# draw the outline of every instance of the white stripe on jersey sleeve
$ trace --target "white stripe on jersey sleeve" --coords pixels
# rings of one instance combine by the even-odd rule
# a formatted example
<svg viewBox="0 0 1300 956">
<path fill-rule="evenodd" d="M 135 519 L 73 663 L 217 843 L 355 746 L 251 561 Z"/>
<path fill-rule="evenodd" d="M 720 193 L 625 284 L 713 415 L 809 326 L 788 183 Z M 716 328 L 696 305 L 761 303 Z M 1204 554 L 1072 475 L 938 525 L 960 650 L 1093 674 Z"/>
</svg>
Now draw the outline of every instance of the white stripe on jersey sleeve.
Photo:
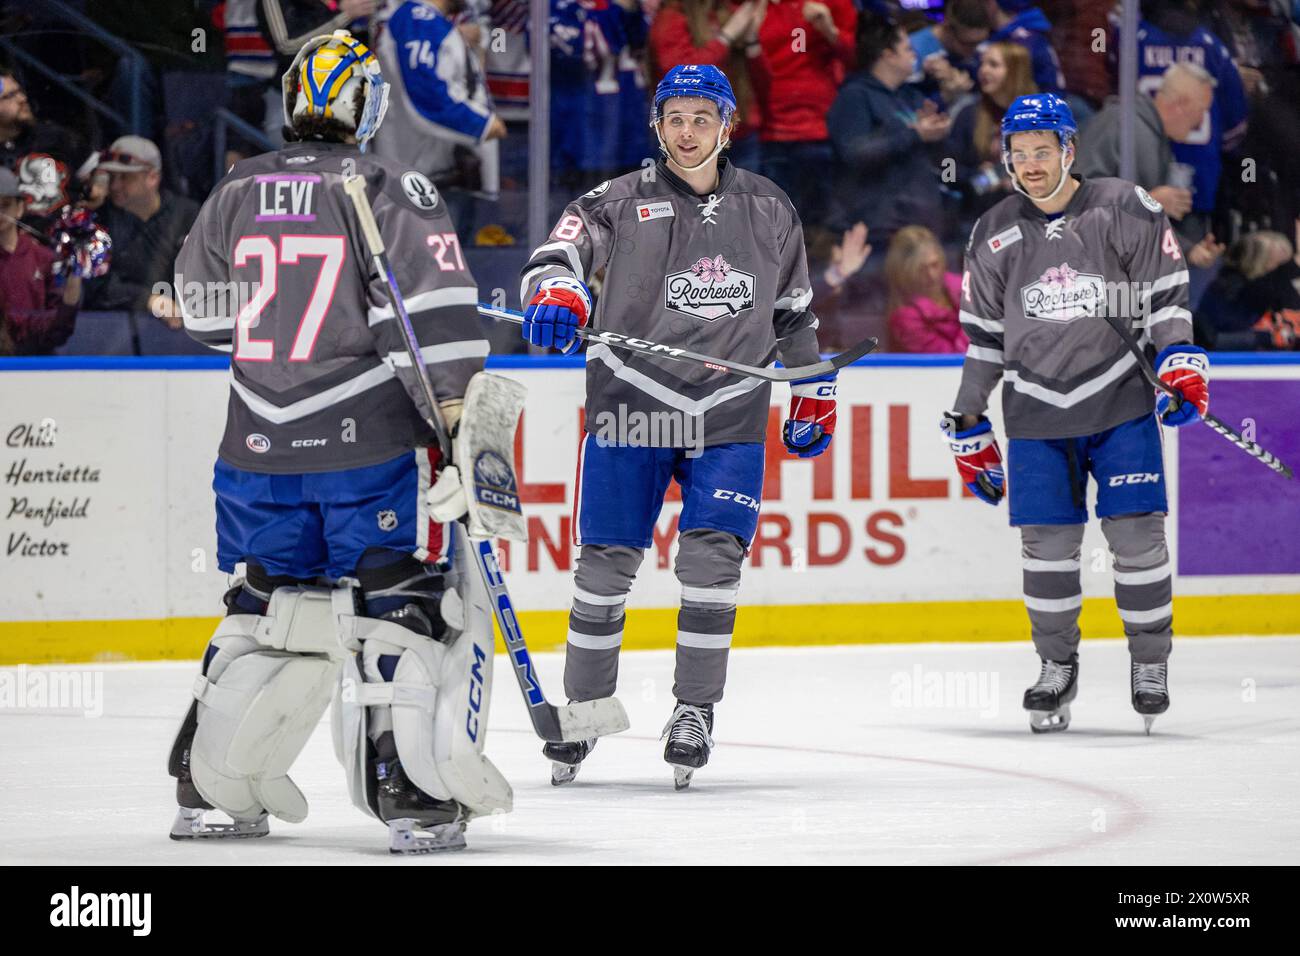
<svg viewBox="0 0 1300 956">
<path fill-rule="evenodd" d="M 812 289 L 807 290 L 795 290 L 801 293 L 797 296 L 789 296 L 777 299 L 775 305 L 775 309 L 786 309 L 794 311 L 799 311 L 807 309 L 811 304 L 813 296 Z"/>
<path fill-rule="evenodd" d="M 484 358 L 488 356 L 490 349 L 488 341 L 484 339 L 477 339 L 436 345 L 422 346 L 420 350 L 421 358 L 426 366 L 451 361 L 475 358 Z M 389 365 L 395 368 L 405 368 L 411 365 L 409 355 L 404 351 L 387 353 L 383 360 Z"/>
<path fill-rule="evenodd" d="M 962 309 L 959 313 L 959 321 L 963 324 L 968 324 L 985 331 L 1001 335 L 1005 330 L 1004 321 L 985 319 Z"/>
<path fill-rule="evenodd" d="M 1146 327 L 1149 328 L 1161 322 L 1174 319 L 1192 320 L 1192 314 L 1188 309 L 1178 306 L 1168 306 L 1159 310 L 1150 316 L 1146 323 Z"/>
<path fill-rule="evenodd" d="M 1138 298 L 1140 305 L 1145 305 L 1151 297 L 1158 293 L 1189 282 L 1189 274 L 1187 270 L 1182 270 L 1164 276 L 1152 282 L 1149 288 L 1142 291 Z"/>
<path fill-rule="evenodd" d="M 536 258 L 539 254 L 550 251 L 556 251 L 563 252 L 568 259 L 571 271 L 578 280 L 585 283 L 586 279 L 578 249 L 574 244 L 566 241 L 556 241 L 541 245 L 535 249 L 529 260 Z"/>
<path fill-rule="evenodd" d="M 436 308 L 455 305 L 478 305 L 478 291 L 476 286 L 446 288 L 420 293 L 403 299 L 409 315 Z M 395 318 L 395 311 L 390 303 L 380 307 L 370 307 L 368 311 L 368 325 L 373 326 L 382 321 Z"/>
<path fill-rule="evenodd" d="M 1004 364 L 1004 352 L 1000 349 L 995 349 L 976 346 L 972 344 L 967 347 L 966 356 L 968 358 L 1000 365 Z"/>
</svg>

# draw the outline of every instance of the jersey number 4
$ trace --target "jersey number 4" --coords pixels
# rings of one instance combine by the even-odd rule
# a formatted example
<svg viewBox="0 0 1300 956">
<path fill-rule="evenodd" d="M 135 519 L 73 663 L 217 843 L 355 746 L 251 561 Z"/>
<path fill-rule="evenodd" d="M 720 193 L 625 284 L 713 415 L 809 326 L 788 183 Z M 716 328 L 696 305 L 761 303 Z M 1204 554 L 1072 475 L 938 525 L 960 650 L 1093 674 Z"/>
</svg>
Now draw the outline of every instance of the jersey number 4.
<svg viewBox="0 0 1300 956">
<path fill-rule="evenodd" d="M 300 319 L 289 355 L 289 361 L 309 361 L 322 325 L 331 303 L 345 258 L 345 240 L 343 236 L 287 235 L 280 237 L 278 250 L 275 239 L 264 235 L 242 237 L 234 248 L 234 265 L 239 268 L 258 261 L 261 271 L 255 294 L 240 311 L 236 320 L 236 338 L 233 357 L 237 361 L 271 361 L 274 357 L 274 340 L 253 338 L 252 332 L 262 312 L 277 293 L 279 264 L 297 265 L 303 257 L 322 259 L 321 267 L 305 311 Z"/>
</svg>

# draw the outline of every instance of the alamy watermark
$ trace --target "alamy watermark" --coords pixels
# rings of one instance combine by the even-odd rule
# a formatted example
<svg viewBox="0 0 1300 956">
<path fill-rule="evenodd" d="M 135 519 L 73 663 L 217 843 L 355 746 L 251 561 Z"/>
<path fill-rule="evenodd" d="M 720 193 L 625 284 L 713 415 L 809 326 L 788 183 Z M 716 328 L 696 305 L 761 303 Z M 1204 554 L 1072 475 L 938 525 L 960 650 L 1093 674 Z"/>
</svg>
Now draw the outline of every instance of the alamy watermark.
<svg viewBox="0 0 1300 956">
<path fill-rule="evenodd" d="M 999 711 L 999 673 L 995 671 L 951 671 L 927 670 L 917 663 L 910 671 L 900 671 L 891 675 L 891 706 L 900 708 L 923 709 L 977 710 L 982 718 L 995 718 Z"/>
<path fill-rule="evenodd" d="M 85 669 L 65 670 L 19 666 L 0 670 L 0 710 L 35 710 L 80 713 L 87 718 L 97 718 L 103 715 L 103 695 L 104 675 L 102 671 Z"/>
<path fill-rule="evenodd" d="M 701 456 L 704 447 L 703 416 L 690 414 L 679 410 L 642 411 L 619 404 L 615 410 L 605 410 L 597 413 L 592 420 L 591 432 L 602 447 L 621 446 L 684 448 L 689 459 Z"/>
</svg>

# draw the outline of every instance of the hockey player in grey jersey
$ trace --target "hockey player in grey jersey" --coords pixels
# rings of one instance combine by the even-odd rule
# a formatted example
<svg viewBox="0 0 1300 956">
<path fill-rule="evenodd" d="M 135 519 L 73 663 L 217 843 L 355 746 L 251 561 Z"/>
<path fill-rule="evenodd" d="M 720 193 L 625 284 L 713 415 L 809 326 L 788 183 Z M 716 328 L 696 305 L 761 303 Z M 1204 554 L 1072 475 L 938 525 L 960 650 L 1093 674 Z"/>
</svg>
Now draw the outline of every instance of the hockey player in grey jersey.
<svg viewBox="0 0 1300 956">
<path fill-rule="evenodd" d="M 1083 180 L 1071 175 L 1076 128 L 1068 106 L 1059 97 L 1045 94 L 1017 98 L 1002 119 L 1003 157 L 1018 194 L 1001 201 L 975 224 L 967 250 L 959 319 L 971 339 L 955 404 L 941 423 L 966 486 L 980 499 L 996 505 L 1005 492 L 1001 456 L 984 411 L 995 383 L 1002 381 L 1002 408 L 1010 442 L 1005 480 L 1011 523 L 1021 531 L 1025 601 L 1041 665 L 1039 681 L 1024 694 L 1034 732 L 1063 730 L 1069 725 L 1069 705 L 1077 693 L 1082 541 L 1089 474 L 1098 485 L 1096 511 L 1113 557 L 1115 597 L 1131 652 L 1131 699 L 1147 726 L 1170 705 L 1165 674 L 1172 643 L 1172 574 L 1164 529 L 1167 506 L 1159 421 L 1171 427 L 1191 423 L 1208 411 L 1208 356 L 1192 343 L 1187 267 L 1164 210 L 1141 187 L 1115 178 Z M 1175 407 L 1164 392 L 1157 401 L 1124 342 L 1103 317 L 1106 313 L 1124 319 L 1156 358 L 1157 373 L 1185 399 Z"/>
<path fill-rule="evenodd" d="M 284 109 L 294 140 L 280 150 L 236 163 L 205 203 L 175 263 L 186 329 L 202 343 L 232 353 L 228 420 L 215 469 L 218 563 L 228 573 L 244 562 L 247 574 L 224 596 L 228 612 L 209 644 L 170 762 L 180 805 L 173 838 L 265 835 L 268 813 L 296 823 L 307 815 L 306 801 L 286 773 L 334 695 L 336 750 L 344 763 L 354 804 L 389 825 L 396 853 L 461 846 L 469 817 L 510 808 L 510 788 L 482 754 L 482 738 L 454 705 L 485 689 L 482 663 L 454 591 L 443 585 L 452 528 L 433 520 L 425 496 L 441 464 L 435 440 L 414 404 L 423 397 L 382 278 L 376 272 L 342 181 L 353 174 L 364 179 L 378 225 L 393 250 L 396 274 L 445 420 L 457 421 L 468 379 L 482 368 L 487 350 L 476 313 L 477 291 L 437 191 L 423 175 L 362 151 L 383 117 L 387 89 L 372 53 L 344 31 L 308 41 L 284 78 Z M 205 819 L 213 808 L 226 812 L 233 824 Z"/>
<path fill-rule="evenodd" d="M 655 91 L 652 121 L 664 156 L 648 176 L 639 171 L 603 183 L 568 205 L 546 243 L 536 249 L 523 271 L 521 299 L 527 306 L 524 335 L 532 344 L 576 351 L 575 327 L 588 324 L 758 366 L 808 364 L 819 360 L 801 225 L 786 195 L 770 181 L 729 164 L 724 155 L 735 114 L 736 102 L 727 78 L 714 66 L 683 65 L 670 69 Z M 586 351 L 586 433 L 580 451 L 575 537 L 580 546 L 566 652 L 565 685 L 570 699 L 607 697 L 615 690 L 627 595 L 651 537 L 670 480 L 678 480 L 683 500 L 675 571 L 681 585 L 676 652 L 675 708 L 666 728 L 666 756 L 680 790 L 707 760 L 712 746 L 713 708 L 723 692 L 743 558 L 757 526 L 771 385 L 763 381 L 614 350 L 595 343 Z M 792 453 L 814 457 L 831 439 L 835 417 L 835 377 L 795 384 L 783 440 Z M 547 745 L 555 784 L 571 780 L 591 743 Z M 606 271 L 595 314 L 586 282 L 601 267 Z M 619 435 L 613 423 L 639 421 L 652 427 Z"/>
</svg>

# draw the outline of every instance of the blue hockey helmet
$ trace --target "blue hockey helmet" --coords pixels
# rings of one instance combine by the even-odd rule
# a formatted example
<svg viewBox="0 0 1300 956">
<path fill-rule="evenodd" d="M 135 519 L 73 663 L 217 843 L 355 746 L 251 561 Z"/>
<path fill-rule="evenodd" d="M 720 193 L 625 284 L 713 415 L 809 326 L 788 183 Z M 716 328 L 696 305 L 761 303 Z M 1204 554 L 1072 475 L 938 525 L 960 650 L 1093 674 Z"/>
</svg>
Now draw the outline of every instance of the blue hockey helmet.
<svg viewBox="0 0 1300 956">
<path fill-rule="evenodd" d="M 709 65 L 685 64 L 672 67 L 664 76 L 655 89 L 652 114 L 652 125 L 660 122 L 663 102 L 674 97 L 698 97 L 712 101 L 717 105 L 723 125 L 728 123 L 737 109 L 737 101 L 731 85 L 725 74 L 718 67 Z"/>
<path fill-rule="evenodd" d="M 1018 97 L 1008 106 L 1001 123 L 1002 144 L 1004 153 L 1008 152 L 1010 136 L 1016 133 L 1036 131 L 1056 131 L 1062 150 L 1077 133 L 1077 125 L 1067 102 L 1059 96 L 1049 93 L 1038 93 Z"/>
</svg>

